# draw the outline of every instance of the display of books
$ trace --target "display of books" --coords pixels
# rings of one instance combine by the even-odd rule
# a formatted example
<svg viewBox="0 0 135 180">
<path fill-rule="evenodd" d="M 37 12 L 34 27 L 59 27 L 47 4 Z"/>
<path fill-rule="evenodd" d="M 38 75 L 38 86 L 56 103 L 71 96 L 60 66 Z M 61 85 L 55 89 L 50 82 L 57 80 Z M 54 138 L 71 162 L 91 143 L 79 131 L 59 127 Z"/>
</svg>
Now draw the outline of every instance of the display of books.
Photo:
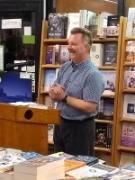
<svg viewBox="0 0 135 180">
<path fill-rule="evenodd" d="M 135 124 L 133 123 L 124 123 L 122 124 L 121 137 L 121 144 L 124 146 L 131 147 L 135 147 Z"/>
<path fill-rule="evenodd" d="M 102 73 L 105 86 L 105 91 L 104 89 L 103 95 L 114 95 L 115 93 L 115 83 L 116 75 L 115 71 L 101 71 Z"/>
</svg>

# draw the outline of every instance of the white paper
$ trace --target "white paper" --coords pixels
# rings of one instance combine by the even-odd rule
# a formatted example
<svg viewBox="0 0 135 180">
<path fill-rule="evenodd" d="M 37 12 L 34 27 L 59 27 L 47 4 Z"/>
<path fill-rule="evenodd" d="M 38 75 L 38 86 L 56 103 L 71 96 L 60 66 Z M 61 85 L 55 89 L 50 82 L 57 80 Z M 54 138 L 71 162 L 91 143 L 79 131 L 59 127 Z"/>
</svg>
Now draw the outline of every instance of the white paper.
<svg viewBox="0 0 135 180">
<path fill-rule="evenodd" d="M 29 73 L 21 72 L 20 74 L 20 78 L 23 79 L 31 79 L 31 78 Z"/>
<path fill-rule="evenodd" d="M 1 23 L 2 25 L 2 29 L 15 29 L 22 28 L 22 19 L 2 19 L 2 23 Z"/>
<path fill-rule="evenodd" d="M 24 29 L 24 35 L 32 35 L 32 27 L 30 26 L 25 26 Z"/>
<path fill-rule="evenodd" d="M 4 48 L 1 44 L 0 46 L 0 71 L 3 71 L 4 69 Z"/>
</svg>

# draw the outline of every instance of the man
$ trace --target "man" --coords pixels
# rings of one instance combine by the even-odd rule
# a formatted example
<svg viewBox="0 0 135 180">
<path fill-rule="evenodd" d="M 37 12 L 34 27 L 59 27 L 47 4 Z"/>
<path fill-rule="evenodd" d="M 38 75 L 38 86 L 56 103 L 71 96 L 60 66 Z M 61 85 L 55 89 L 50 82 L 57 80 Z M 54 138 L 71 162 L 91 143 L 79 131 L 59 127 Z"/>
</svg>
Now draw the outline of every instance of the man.
<svg viewBox="0 0 135 180">
<path fill-rule="evenodd" d="M 95 126 L 94 117 L 96 114 L 97 106 L 101 96 L 104 89 L 104 85 L 101 74 L 97 68 L 93 65 L 89 58 L 90 50 L 92 43 L 91 35 L 89 31 L 85 29 L 79 28 L 75 28 L 71 30 L 71 34 L 68 40 L 68 48 L 70 55 L 71 60 L 66 63 L 61 67 L 56 81 L 49 91 L 49 94 L 52 99 L 58 102 L 57 108 L 61 109 L 61 122 L 60 126 L 55 126 L 54 133 L 54 147 L 56 152 L 61 151 L 71 154 L 94 155 L 94 144 Z"/>
</svg>

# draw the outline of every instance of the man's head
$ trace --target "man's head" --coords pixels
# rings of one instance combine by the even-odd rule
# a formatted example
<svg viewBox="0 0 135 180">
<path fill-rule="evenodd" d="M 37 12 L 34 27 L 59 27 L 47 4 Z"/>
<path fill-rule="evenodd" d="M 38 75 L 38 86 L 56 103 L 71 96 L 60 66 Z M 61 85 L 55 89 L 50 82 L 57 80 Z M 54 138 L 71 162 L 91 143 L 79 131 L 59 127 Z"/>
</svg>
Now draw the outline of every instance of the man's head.
<svg viewBox="0 0 135 180">
<path fill-rule="evenodd" d="M 88 59 L 90 48 L 92 44 L 92 39 L 91 32 L 84 28 L 80 28 L 76 27 L 78 28 L 73 28 L 71 31 L 71 35 L 69 36 L 68 43 L 68 49 L 70 54 L 70 58 L 75 62 L 78 63 L 84 60 Z"/>
</svg>

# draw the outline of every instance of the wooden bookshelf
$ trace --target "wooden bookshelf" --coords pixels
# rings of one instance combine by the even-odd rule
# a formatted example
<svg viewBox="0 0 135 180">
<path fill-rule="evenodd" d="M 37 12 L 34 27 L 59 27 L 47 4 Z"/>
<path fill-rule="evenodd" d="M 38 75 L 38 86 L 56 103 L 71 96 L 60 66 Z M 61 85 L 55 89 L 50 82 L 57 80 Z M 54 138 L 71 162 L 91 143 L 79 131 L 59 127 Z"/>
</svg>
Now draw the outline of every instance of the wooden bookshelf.
<svg viewBox="0 0 135 180">
<path fill-rule="evenodd" d="M 108 148 L 98 147 L 93 148 L 96 150 L 94 151 L 104 152 L 111 153 L 111 149 Z"/>
<path fill-rule="evenodd" d="M 118 150 L 129 152 L 131 152 L 135 153 L 135 148 L 123 146 L 118 146 Z"/>
<path fill-rule="evenodd" d="M 95 122 L 98 123 L 113 124 L 113 120 L 109 120 L 101 119 L 95 119 Z"/>
<path fill-rule="evenodd" d="M 135 119 L 133 119 L 129 117 L 123 117 L 123 114 L 128 112 L 127 111 L 123 106 L 125 106 L 124 102 L 126 104 L 129 102 L 125 102 L 124 101 L 124 97 L 132 94 L 134 97 L 135 92 L 135 88 L 128 88 L 128 89 L 124 87 L 124 75 L 126 68 L 128 68 L 130 66 L 135 66 L 135 63 L 133 62 L 125 62 L 126 48 L 126 43 L 131 40 L 131 41 L 135 41 L 135 37 L 126 37 L 126 36 L 127 19 L 123 17 L 123 26 L 122 41 L 121 50 L 122 48 L 121 54 L 120 72 L 119 76 L 120 76 L 119 86 L 118 95 L 118 103 L 117 108 L 118 106 L 117 120 L 115 124 L 116 128 L 115 127 L 116 131 L 115 134 L 116 134 L 114 150 L 114 155 L 115 153 L 114 160 L 114 165 L 119 166 L 120 160 L 122 156 L 123 152 L 128 152 L 130 157 L 130 153 L 135 153 L 135 148 L 131 147 L 129 147 L 122 145 L 121 141 L 122 129 L 123 124 L 125 124 L 125 126 L 129 124 L 130 125 L 135 123 Z"/>
</svg>

